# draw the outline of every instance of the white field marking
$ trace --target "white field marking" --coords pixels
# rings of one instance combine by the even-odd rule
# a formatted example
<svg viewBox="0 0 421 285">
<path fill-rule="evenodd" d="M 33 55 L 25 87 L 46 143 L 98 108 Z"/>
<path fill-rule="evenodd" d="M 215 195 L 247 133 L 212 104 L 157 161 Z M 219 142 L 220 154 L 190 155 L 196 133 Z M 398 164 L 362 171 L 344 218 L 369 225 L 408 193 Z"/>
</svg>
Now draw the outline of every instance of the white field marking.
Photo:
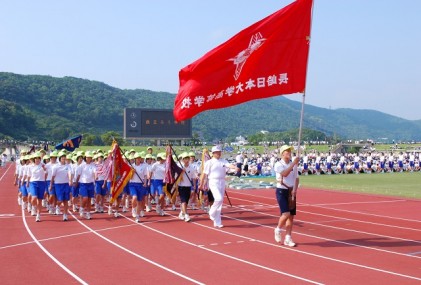
<svg viewBox="0 0 421 285">
<path fill-rule="evenodd" d="M 354 222 L 367 224 L 380 226 L 385 227 L 397 228 L 399 229 L 411 231 L 417 231 L 421 232 L 421 229 L 419 229 L 404 227 L 392 225 L 385 224 L 372 222 L 360 220 L 346 218 L 344 217 L 340 217 L 322 214 L 306 211 L 300 210 L 300 212 L 305 213 L 312 215 L 321 216 L 330 218 L 334 218 L 339 219 L 345 221 L 349 221 Z"/>
<path fill-rule="evenodd" d="M 417 252 L 406 253 L 409 255 L 421 255 L 421 251 L 417 251 Z"/>
<path fill-rule="evenodd" d="M 199 245 L 179 238 L 163 232 L 141 223 L 142 224 L 137 224 L 157 233 L 173 239 L 186 244 L 202 249 L 225 257 L 231 259 L 250 265 L 266 270 L 283 275 L 304 281 L 309 283 L 316 284 L 324 284 L 318 282 L 294 275 L 284 272 L 271 268 L 258 264 L 230 255 L 208 248 L 203 245 Z M 204 227 L 214 230 L 224 232 L 220 229 L 212 228 L 205 225 Z M 203 226 L 203 225 L 199 224 L 195 222 L 189 222 L 189 223 L 198 225 Z M 249 238 L 238 236 L 244 238 L 250 241 L 255 241 Z M 124 217 L 134 223 L 134 221 L 129 218 L 124 216 Z M 179 218 L 169 214 L 167 214 L 175 218 Z M 210 245 L 219 245 L 217 243 Z"/>
<path fill-rule="evenodd" d="M 402 229 L 412 231 L 420 231 L 421 233 L 421 229 L 419 229 L 404 227 L 386 224 L 372 222 L 360 220 L 351 219 L 343 217 L 334 216 L 322 214 L 300 210 L 301 213 L 305 213 L 313 215 L 317 215 L 336 219 L 340 219 L 350 221 L 362 223 L 367 224 L 376 225 L 380 226 L 387 227 Z M 239 200 L 251 202 L 254 202 L 249 200 L 238 198 L 233 197 L 233 200 Z M 274 208 L 274 207 L 278 208 L 280 206 L 274 206 L 269 204 L 268 203 L 266 208 Z M 245 209 L 245 205 L 241 205 L 240 209 Z M 249 208 L 254 208 L 253 205 L 250 205 Z"/>
<path fill-rule="evenodd" d="M 349 265 L 362 268 L 397 276 L 416 280 L 421 281 L 421 278 L 413 276 L 402 274 L 396 272 L 384 270 L 379 268 L 367 266 L 346 261 L 317 254 L 304 251 L 300 250 L 296 248 L 292 248 L 279 245 L 260 240 L 252 239 L 248 237 L 241 235 L 229 232 L 226 231 L 227 228 L 224 228 L 225 230 L 218 230 L 222 233 L 249 240 L 255 241 L 259 243 L 279 248 L 284 250 L 288 250 L 315 257 Z M 234 218 L 229 217 L 225 215 L 225 217 L 256 225 L 273 229 L 273 227 L 268 226 L 240 219 Z M 190 222 L 190 223 L 207 228 L 214 230 L 217 230 L 208 226 L 204 225 L 194 222 Z M 316 238 L 320 237 L 303 234 L 303 235 Z M 324 238 L 319 238 L 324 240 L 335 241 Z M 408 255 L 396 253 L 396 254 L 403 255 L 409 257 Z M 346 244 L 348 243 L 342 242 L 338 242 Z M 358 247 L 364 247 L 363 245 Z"/>
<path fill-rule="evenodd" d="M 182 274 L 168 268 L 151 260 L 144 257 L 122 246 L 111 240 L 100 234 L 96 231 L 89 227 L 84 223 L 79 220 L 76 216 L 71 213 L 74 219 L 87 229 L 92 233 L 103 239 L 108 242 L 120 249 L 130 254 L 151 264 L 171 273 L 189 281 L 196 284 L 205 284 L 200 282 Z"/>
<path fill-rule="evenodd" d="M 336 229 L 353 232 L 376 236 L 384 238 L 388 238 L 393 239 L 421 244 L 421 241 L 419 241 L 390 236 L 372 233 L 370 232 L 361 231 L 350 229 L 345 228 L 326 225 L 308 221 L 295 219 L 297 221 L 302 221 L 300 222 L 316 225 L 323 227 L 326 227 Z M 302 211 L 300 209 L 300 212 L 317 215 L 321 215 L 327 217 L 346 220 L 363 223 L 368 223 L 370 224 L 370 222 L 366 222 L 361 220 L 353 220 L 335 216 L 331 216 Z M 276 216 L 276 215 L 269 214 L 258 212 L 259 211 L 249 210 L 256 213 L 259 213 L 263 215 Z M 384 224 L 371 223 L 372 224 L 380 225 L 386 227 L 398 227 L 396 226 L 392 226 Z M 243 207 L 239 209 L 246 210 Z M 410 229 L 408 228 L 403 228 L 406 229 Z"/>
<path fill-rule="evenodd" d="M 91 234 L 91 232 L 89 231 L 83 231 L 85 232 L 81 232 L 72 234 L 58 236 L 42 239 L 37 240 L 40 242 L 41 242 L 59 239 L 71 237 L 81 235 L 87 234 Z M 0 246 L 0 250 L 15 247 L 22 246 L 35 243 L 33 242 L 35 241 L 31 241 L 29 242 L 19 243 L 1 247 Z M 96 231 L 100 232 L 103 231 L 118 229 L 118 228 L 131 227 L 135 225 L 130 224 L 129 225 L 125 225 L 113 227 L 104 228 Z"/>
<path fill-rule="evenodd" d="M 398 276 L 402 277 L 416 280 L 421 281 L 421 278 L 413 276 L 402 274 L 396 272 L 384 270 L 379 268 L 358 264 L 342 260 L 325 256 L 304 251 L 294 248 L 286 247 L 260 240 L 255 240 L 256 242 L 272 246 L 281 248 L 281 249 L 294 251 L 302 254 L 309 255 L 315 257 L 332 261 L 349 265 L 362 268 Z M 256 225 L 273 229 L 273 227 L 268 226 L 240 219 L 225 216 L 225 217 Z M 232 233 L 225 231 L 221 231 L 227 234 L 242 238 L 249 239 L 249 238 L 242 235 Z M 300 234 L 307 236 L 335 242 L 337 241 L 310 235 L 304 234 Z M 406 254 L 394 253 L 396 254 L 405 256 L 410 257 Z M 338 242 L 340 243 L 352 245 L 354 244 L 343 242 Z M 196 223 L 193 223 L 200 226 L 207 227 L 207 226 Z M 363 246 L 355 245 L 355 246 L 366 248 Z M 298 232 L 294 232 L 295 235 Z M 369 249 L 373 248 L 366 247 Z M 382 251 L 384 250 L 379 250 Z M 395 252 L 390 252 L 393 253 Z"/>
<path fill-rule="evenodd" d="M 45 248 L 40 243 L 33 234 L 29 227 L 28 226 L 25 217 L 24 209 L 22 209 L 22 219 L 25 227 L 28 233 L 41 250 L 49 257 L 61 268 L 80 283 L 83 284 L 87 284 L 85 285 L 89 284 L 86 282 L 70 270 L 65 266 L 58 260 Z"/>
<path fill-rule="evenodd" d="M 407 221 L 421 223 L 421 220 L 417 220 L 402 218 L 391 216 L 382 215 L 366 213 L 364 212 L 355 211 L 340 209 L 327 207 L 321 206 L 315 206 L 311 204 L 297 202 L 298 205 L 305 206 L 313 206 L 317 208 L 321 208 L 338 211 L 351 213 L 360 214 L 367 216 L 372 216 L 386 218 L 397 220 Z M 268 199 L 272 200 L 274 199 L 270 197 L 258 196 L 258 195 L 236 192 L 237 193 L 243 195 L 255 197 Z M 233 199 L 242 200 L 244 199 L 233 197 Z M 245 200 L 243 201 L 247 201 L 249 200 Z"/>
<path fill-rule="evenodd" d="M 398 255 L 402 256 L 407 257 L 421 258 L 421 257 L 415 256 L 408 256 L 408 254 L 393 251 L 381 249 L 379 248 L 366 246 L 348 242 L 340 241 L 314 235 L 313 235 L 302 233 L 298 231 L 294 231 L 294 234 L 305 236 L 307 237 L 319 239 L 335 243 L 343 244 L 356 247 L 372 250 L 386 253 Z M 273 229 L 273 227 L 260 224 L 252 222 L 242 219 L 226 216 L 228 218 L 234 220 L 236 220 L 255 225 L 258 225 L 262 227 Z M 278 218 L 279 218 L 279 216 L 263 213 L 257 212 L 253 210 L 249 210 L 252 212 L 268 216 L 272 216 Z"/>
<path fill-rule="evenodd" d="M 0 180 L 1 182 L 3 178 L 7 173 L 11 167 L 12 165 L 12 164 L 11 162 L 3 174 L 0 178 Z"/>
<path fill-rule="evenodd" d="M 347 205 L 366 204 L 374 204 L 389 203 L 406 202 L 407 200 L 402 199 L 400 200 L 394 200 L 376 201 L 367 201 L 351 202 L 333 203 L 314 204 L 307 204 L 307 206 L 328 206 L 343 205 Z"/>
</svg>

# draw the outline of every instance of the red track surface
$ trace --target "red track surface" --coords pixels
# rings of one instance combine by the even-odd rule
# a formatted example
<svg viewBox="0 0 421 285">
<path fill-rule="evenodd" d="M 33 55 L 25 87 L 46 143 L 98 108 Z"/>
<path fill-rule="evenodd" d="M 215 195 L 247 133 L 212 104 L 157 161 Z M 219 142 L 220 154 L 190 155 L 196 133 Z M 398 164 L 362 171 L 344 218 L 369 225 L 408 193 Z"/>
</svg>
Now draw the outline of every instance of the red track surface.
<svg viewBox="0 0 421 285">
<path fill-rule="evenodd" d="M 190 212 L 193 221 L 186 223 L 177 219 L 178 212 L 167 211 L 168 215 L 162 218 L 154 213 L 147 213 L 141 224 L 136 224 L 128 214 L 117 219 L 106 214 L 94 214 L 92 220 L 80 219 L 78 215 L 72 216 L 68 222 L 61 222 L 61 216 L 50 215 L 43 211 L 40 223 L 36 223 L 34 218 L 21 210 L 16 201 L 17 188 L 13 184 L 14 165 L 10 164 L 0 170 L 0 267 L 2 271 L 2 284 L 116 284 L 120 282 L 166 284 L 303 284 L 308 283 L 331 284 L 420 284 L 421 278 L 421 201 L 310 189 L 300 189 L 293 237 L 298 246 L 292 249 L 274 242 L 273 230 L 280 216 L 273 189 L 245 190 L 228 190 L 233 207 L 226 206 L 223 211 L 224 229 L 214 229 L 206 214 L 198 210 Z"/>
</svg>

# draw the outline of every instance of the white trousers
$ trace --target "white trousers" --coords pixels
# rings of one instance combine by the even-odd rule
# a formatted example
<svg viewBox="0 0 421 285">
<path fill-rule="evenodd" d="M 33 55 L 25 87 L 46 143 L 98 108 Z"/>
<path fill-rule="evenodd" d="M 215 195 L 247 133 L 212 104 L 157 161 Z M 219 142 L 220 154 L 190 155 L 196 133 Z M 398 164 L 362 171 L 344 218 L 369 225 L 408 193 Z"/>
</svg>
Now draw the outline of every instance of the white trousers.
<svg viewBox="0 0 421 285">
<path fill-rule="evenodd" d="M 209 187 L 215 200 L 209 211 L 209 213 L 210 219 L 214 221 L 214 226 L 218 226 L 222 224 L 221 217 L 222 206 L 224 198 L 225 190 L 225 181 L 224 179 L 222 180 L 210 180 L 209 183 Z"/>
</svg>

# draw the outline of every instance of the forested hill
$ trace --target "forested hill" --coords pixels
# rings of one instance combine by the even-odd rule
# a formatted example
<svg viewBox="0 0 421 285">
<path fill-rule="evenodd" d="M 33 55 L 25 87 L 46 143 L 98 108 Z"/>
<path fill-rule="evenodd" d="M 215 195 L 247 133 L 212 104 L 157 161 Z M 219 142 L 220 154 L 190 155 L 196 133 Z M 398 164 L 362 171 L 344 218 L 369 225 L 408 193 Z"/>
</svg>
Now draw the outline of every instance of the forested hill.
<svg viewBox="0 0 421 285">
<path fill-rule="evenodd" d="M 124 90 L 112 87 L 101 82 L 86 80 L 72 77 L 56 78 L 50 76 L 22 75 L 0 72 L 0 136 L 8 136 L 18 139 L 31 138 L 35 139 L 60 140 L 76 133 L 102 134 L 108 131 L 116 131 L 122 134 L 123 126 L 123 109 L 127 107 L 172 109 L 175 94 L 138 89 L 134 90 Z M 233 107 L 205 112 L 193 118 L 193 132 L 202 135 L 208 140 L 223 139 L 240 135 L 247 136 L 263 130 L 277 132 L 298 128 L 301 104 L 282 96 L 249 102 Z M 305 105 L 304 128 L 321 131 L 330 136 L 334 134 L 342 138 L 359 139 L 370 139 L 386 138 L 398 140 L 421 140 L 421 121 L 410 121 L 373 110 L 340 109 L 332 110 Z"/>
</svg>

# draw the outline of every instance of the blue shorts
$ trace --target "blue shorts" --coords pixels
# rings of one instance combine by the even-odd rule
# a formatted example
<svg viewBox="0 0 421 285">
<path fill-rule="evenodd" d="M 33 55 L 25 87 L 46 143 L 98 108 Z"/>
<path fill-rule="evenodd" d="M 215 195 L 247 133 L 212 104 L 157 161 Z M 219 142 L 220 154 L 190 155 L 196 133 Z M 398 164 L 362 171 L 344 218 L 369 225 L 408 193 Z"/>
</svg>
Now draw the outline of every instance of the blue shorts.
<svg viewBox="0 0 421 285">
<path fill-rule="evenodd" d="M 33 197 L 37 197 L 38 199 L 42 199 L 44 198 L 45 188 L 45 181 L 32 181 L 34 182 L 30 182 L 30 192 Z"/>
<path fill-rule="evenodd" d="M 409 165 L 410 163 L 410 167 L 414 167 L 415 165 L 414 161 L 410 161 Z"/>
<path fill-rule="evenodd" d="M 400 168 L 403 168 L 403 161 L 398 161 L 398 164 Z"/>
<path fill-rule="evenodd" d="M 79 192 L 82 197 L 85 198 L 85 197 L 92 198 L 94 197 L 94 183 L 79 183 Z"/>
<path fill-rule="evenodd" d="M 354 162 L 354 167 L 355 169 L 359 169 L 359 163 L 358 162 Z"/>
<path fill-rule="evenodd" d="M 137 200 L 138 201 L 142 201 L 143 197 L 147 194 L 146 191 L 146 190 L 142 183 L 129 183 L 130 193 L 131 196 L 136 196 Z"/>
<path fill-rule="evenodd" d="M 119 197 L 122 196 L 123 193 L 127 195 L 130 195 L 130 192 L 129 183 L 127 183 L 123 190 L 123 191 L 119 196 Z M 110 187 L 111 189 L 111 186 Z"/>
<path fill-rule="evenodd" d="M 74 184 L 71 188 L 71 192 L 73 197 L 75 198 L 79 197 L 79 185 L 75 186 Z"/>
<path fill-rule="evenodd" d="M 371 166 L 371 162 L 367 162 L 367 168 L 371 168 L 372 164 Z"/>
<path fill-rule="evenodd" d="M 392 169 L 394 165 L 394 162 L 389 162 L 389 168 L 391 168 Z"/>
<path fill-rule="evenodd" d="M 385 162 L 381 162 L 380 165 L 381 169 L 384 169 L 385 167 Z"/>
<path fill-rule="evenodd" d="M 296 208 L 292 209 L 289 208 L 289 204 L 288 200 L 289 196 L 289 191 L 288 189 L 280 188 L 276 188 L 276 197 L 280 210 L 282 216 L 282 213 L 286 213 L 288 212 L 292 215 L 296 215 Z"/>
<path fill-rule="evenodd" d="M 55 190 L 55 182 L 53 185 L 50 191 L 50 185 L 51 183 L 50 182 L 52 181 L 48 181 L 48 184 L 46 184 L 46 187 L 48 191 L 49 196 L 50 195 L 56 195 Z"/>
<path fill-rule="evenodd" d="M 320 170 L 320 164 L 318 163 L 316 163 L 316 170 Z"/>
<path fill-rule="evenodd" d="M 68 183 L 60 183 L 58 184 L 54 183 L 55 187 L 56 197 L 57 201 L 69 201 L 70 199 L 70 187 Z"/>
<path fill-rule="evenodd" d="M 27 197 L 28 195 L 28 190 L 26 186 L 26 183 L 22 183 L 19 189 L 19 190 L 22 194 L 23 197 Z"/>
<path fill-rule="evenodd" d="M 104 196 L 106 195 L 108 191 L 107 192 L 107 187 L 105 186 L 104 188 L 103 184 L 104 186 L 104 180 L 99 180 L 101 181 L 96 181 L 95 184 L 95 194 Z"/>
<path fill-rule="evenodd" d="M 147 186 L 145 187 L 144 187 L 146 191 L 146 195 L 147 195 L 151 194 L 151 186 Z"/>
<path fill-rule="evenodd" d="M 49 187 L 51 183 L 51 181 L 50 180 L 46 180 L 45 189 L 45 193 L 49 194 Z"/>
<path fill-rule="evenodd" d="M 332 166 L 332 164 L 331 163 L 327 163 L 327 169 L 331 170 Z"/>
<path fill-rule="evenodd" d="M 304 170 L 308 170 L 308 164 L 306 163 L 305 162 L 303 168 L 304 166 Z"/>
<path fill-rule="evenodd" d="M 151 194 L 153 195 L 155 194 L 162 195 L 164 194 L 163 189 L 163 184 L 164 186 L 163 180 L 157 179 L 152 179 L 151 188 Z"/>
</svg>

